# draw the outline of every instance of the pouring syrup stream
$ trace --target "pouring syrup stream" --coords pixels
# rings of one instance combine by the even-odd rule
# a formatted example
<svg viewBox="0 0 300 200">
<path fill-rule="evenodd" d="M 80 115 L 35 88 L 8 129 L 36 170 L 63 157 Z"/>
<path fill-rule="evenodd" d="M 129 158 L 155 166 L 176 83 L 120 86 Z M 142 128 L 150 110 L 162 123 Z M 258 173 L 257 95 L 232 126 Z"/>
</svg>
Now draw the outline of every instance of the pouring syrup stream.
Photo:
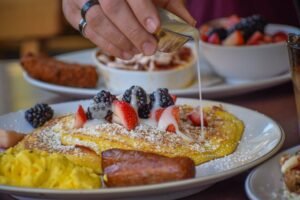
<svg viewBox="0 0 300 200">
<path fill-rule="evenodd" d="M 198 110 L 200 117 L 201 128 L 201 132 L 199 134 L 198 141 L 202 142 L 205 138 L 204 121 L 203 112 L 202 97 L 201 78 L 200 61 L 199 40 L 199 32 L 196 28 L 189 25 L 190 24 L 182 23 L 179 22 L 175 24 L 173 20 L 171 23 L 165 22 L 162 24 L 162 28 L 167 30 L 171 30 L 172 32 L 177 33 L 182 36 L 188 38 L 192 38 L 194 41 L 194 46 L 196 59 L 197 67 L 197 74 L 199 93 L 199 110 Z M 172 40 L 172 43 L 175 43 L 183 37 L 178 37 L 168 38 L 166 39 Z M 171 36 L 172 35 L 168 36 L 171 37 Z"/>
</svg>

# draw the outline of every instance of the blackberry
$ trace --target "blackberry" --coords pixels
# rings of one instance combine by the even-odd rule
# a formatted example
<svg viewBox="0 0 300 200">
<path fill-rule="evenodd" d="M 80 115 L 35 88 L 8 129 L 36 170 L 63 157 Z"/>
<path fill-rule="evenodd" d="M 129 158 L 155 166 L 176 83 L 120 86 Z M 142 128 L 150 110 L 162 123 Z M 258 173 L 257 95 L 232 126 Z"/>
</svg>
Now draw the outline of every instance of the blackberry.
<svg viewBox="0 0 300 200">
<path fill-rule="evenodd" d="M 258 15 L 253 15 L 246 18 L 242 18 L 239 23 L 234 26 L 228 30 L 228 34 L 230 34 L 235 31 L 237 30 L 242 31 L 243 35 L 245 40 L 249 39 L 254 32 L 258 31 L 262 33 L 264 33 L 265 26 L 267 25 L 267 22 L 262 16 Z"/>
<path fill-rule="evenodd" d="M 93 102 L 88 108 L 87 111 L 87 117 L 89 120 L 94 119 L 106 119 L 110 113 L 111 114 L 112 114 L 111 109 L 111 105 L 109 106 L 108 107 L 106 103 L 99 102 L 101 103 L 97 103 Z"/>
<path fill-rule="evenodd" d="M 92 120 L 93 118 L 92 112 L 90 111 L 90 107 L 88 107 L 86 114 L 88 120 Z"/>
<path fill-rule="evenodd" d="M 169 106 L 174 105 L 174 102 L 172 97 L 169 93 L 167 88 L 160 88 L 151 94 L 150 95 L 150 109 L 153 108 L 154 103 L 158 101 L 158 105 L 163 108 L 165 108 Z"/>
<path fill-rule="evenodd" d="M 150 110 L 149 104 L 147 104 L 138 108 L 138 113 L 139 117 L 145 119 L 149 118 Z"/>
<path fill-rule="evenodd" d="M 219 27 L 221 28 L 212 28 L 207 34 L 208 37 L 215 33 L 217 33 L 217 34 L 221 40 L 224 40 L 228 35 L 227 30 L 225 28 Z"/>
<path fill-rule="evenodd" d="M 45 122 L 49 120 L 53 117 L 53 113 L 54 113 L 51 107 L 46 104 L 42 104 L 37 104 L 33 107 L 25 111 L 25 119 L 35 128 L 42 126 Z"/>
<path fill-rule="evenodd" d="M 103 103 L 107 105 L 108 106 L 110 106 L 114 99 L 115 101 L 116 97 L 116 96 L 111 94 L 110 92 L 103 90 L 101 91 L 94 96 L 93 99 L 95 103 Z"/>
<path fill-rule="evenodd" d="M 88 108 L 87 113 L 87 117 L 89 120 L 94 119 L 109 119 L 111 114 L 112 114 L 111 109 L 112 102 L 117 99 L 115 95 L 113 95 L 109 92 L 104 90 L 101 90 L 97 95 L 93 97 L 93 102 Z"/>
<path fill-rule="evenodd" d="M 148 104 L 147 95 L 145 91 L 142 87 L 138 86 L 131 86 L 130 88 L 125 91 L 123 95 L 122 100 L 128 103 L 132 103 L 135 104 L 135 103 L 131 101 L 133 100 L 132 97 L 134 97 L 136 102 L 136 105 L 132 105 L 137 108 L 138 114 L 140 118 L 148 118 L 149 116 L 150 110 Z"/>
</svg>

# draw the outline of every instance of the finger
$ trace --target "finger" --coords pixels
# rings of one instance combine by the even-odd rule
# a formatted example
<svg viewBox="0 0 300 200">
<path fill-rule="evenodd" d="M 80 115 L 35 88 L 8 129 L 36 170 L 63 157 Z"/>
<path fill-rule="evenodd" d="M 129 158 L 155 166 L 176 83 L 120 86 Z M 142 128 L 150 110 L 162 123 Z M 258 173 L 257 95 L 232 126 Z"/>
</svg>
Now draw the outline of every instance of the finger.
<svg viewBox="0 0 300 200">
<path fill-rule="evenodd" d="M 114 56 L 125 59 L 129 59 L 133 56 L 132 55 L 127 53 L 127 52 L 120 49 L 110 42 L 105 39 L 100 35 L 94 31 L 90 24 L 87 24 L 87 25 L 84 31 L 85 31 L 85 36 L 91 40 L 96 45 L 101 48 L 101 50 Z M 63 7 L 65 15 L 67 19 L 74 28 L 78 29 L 78 22 L 80 21 L 81 17 L 78 7 L 80 6 L 76 5 L 75 5 L 73 0 L 64 0 L 63 3 Z"/>
<path fill-rule="evenodd" d="M 86 31 L 86 35 L 90 38 L 90 40 L 98 46 L 101 50 L 102 51 L 108 53 L 113 56 L 127 60 L 132 58 L 133 56 L 133 54 L 127 52 L 120 49 L 104 38 L 100 36 L 90 28 L 87 27 Z"/>
<path fill-rule="evenodd" d="M 110 25 L 104 24 L 95 24 L 91 21 L 98 21 L 103 22 L 100 20 L 104 18 L 99 19 L 96 17 L 91 17 L 94 16 L 93 12 L 98 11 L 93 8 L 97 6 L 93 6 L 87 11 L 86 18 L 88 22 L 84 31 L 86 37 L 96 44 L 97 46 L 102 47 L 103 51 L 105 48 L 107 53 L 108 53 L 121 58 L 127 59 L 137 53 L 136 49 L 132 43 L 110 22 Z M 63 0 L 63 7 L 64 13 L 67 19 L 74 28 L 78 30 L 78 24 L 81 18 L 80 9 L 87 0 L 76 0 L 78 1 L 70 0 Z M 92 29 L 93 29 L 93 34 L 86 34 L 86 31 Z M 120 56 L 120 53 L 116 53 L 121 50 L 123 56 Z M 105 21 L 110 21 L 105 17 L 104 15 Z M 102 32 L 99 30 L 104 30 L 105 28 L 106 32 Z M 105 42 L 105 44 L 101 44 L 101 40 Z M 115 49 L 109 52 L 107 49 Z M 112 43 L 112 45 L 107 45 L 108 42 Z M 98 37 L 102 39 L 94 39 Z M 90 35 L 94 36 L 92 39 Z M 100 9 L 99 5 L 97 9 Z M 89 19 L 93 18 L 94 20 Z M 116 47 L 118 50 L 117 52 Z"/>
<path fill-rule="evenodd" d="M 62 6 L 64 15 L 67 20 L 72 26 L 74 28 L 78 30 L 78 25 L 79 21 L 77 21 L 79 17 L 75 18 L 76 14 L 78 11 L 78 7 L 74 2 L 76 1 L 70 0 L 63 0 L 62 2 Z M 79 19 L 80 21 L 80 18 Z"/>
<path fill-rule="evenodd" d="M 138 0 L 140 1 L 132 0 L 127 0 L 127 2 L 133 12 L 138 20 L 148 32 L 153 33 L 159 28 L 160 24 L 160 22 L 156 7 L 155 6 L 152 1 L 144 0 Z"/>
<path fill-rule="evenodd" d="M 185 4 L 183 0 L 154 0 L 155 3 L 160 6 L 173 13 L 181 18 L 191 25 L 194 26 L 195 26 L 197 22 L 196 21 L 190 14 L 188 10 L 186 9 Z"/>
<path fill-rule="evenodd" d="M 154 36 L 147 32 L 143 27 L 138 21 L 131 10 L 126 1 L 114 0 L 101 0 L 100 2 L 102 9 L 107 17 L 111 20 L 116 27 L 118 27 L 121 32 L 126 35 L 127 38 L 141 51 L 146 55 L 152 55 L 156 51 L 157 45 L 156 38 L 155 40 Z"/>
<path fill-rule="evenodd" d="M 89 26 L 93 28 L 96 33 L 104 38 L 115 46 L 125 51 L 129 52 L 133 51 L 134 46 L 130 40 L 109 20 L 105 15 L 99 5 L 98 5 L 91 7 L 88 11 L 86 15 L 86 19 Z"/>
</svg>

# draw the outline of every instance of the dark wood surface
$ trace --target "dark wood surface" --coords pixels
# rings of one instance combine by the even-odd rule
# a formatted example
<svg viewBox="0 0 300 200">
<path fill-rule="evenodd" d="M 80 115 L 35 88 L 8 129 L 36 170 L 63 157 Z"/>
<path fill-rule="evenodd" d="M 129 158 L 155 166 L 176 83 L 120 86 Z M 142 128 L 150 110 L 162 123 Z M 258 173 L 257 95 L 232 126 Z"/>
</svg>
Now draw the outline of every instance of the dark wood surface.
<svg viewBox="0 0 300 200">
<path fill-rule="evenodd" d="M 221 101 L 238 105 L 252 109 L 267 115 L 273 119 L 281 125 L 286 135 L 285 141 L 280 151 L 281 151 L 290 147 L 298 145 L 300 140 L 297 122 L 297 114 L 294 96 L 293 89 L 291 82 L 275 87 L 269 89 L 234 97 L 219 99 Z M 251 170 L 251 169 L 243 173 L 234 177 L 218 183 L 214 185 L 208 189 L 195 195 L 183 199 L 186 199 L 184 200 L 201 199 L 218 200 L 247 199 L 244 187 L 245 180 L 248 174 Z"/>
<path fill-rule="evenodd" d="M 286 139 L 283 146 L 281 150 L 294 146 L 299 144 L 299 135 L 297 123 L 297 118 L 296 109 L 292 85 L 291 82 L 285 84 L 268 89 L 237 96 L 218 99 L 218 101 L 235 104 L 252 109 L 267 115 L 272 118 L 280 124 L 284 130 L 286 134 Z M 184 198 L 185 200 L 198 199 L 226 200 L 237 199 L 247 199 L 247 197 L 244 189 L 244 185 L 247 175 L 251 170 L 247 171 L 234 177 L 218 183 L 212 186 L 206 190 L 194 195 Z M 0 200 L 12 200 L 12 198 L 7 195 L 0 193 Z"/>
</svg>

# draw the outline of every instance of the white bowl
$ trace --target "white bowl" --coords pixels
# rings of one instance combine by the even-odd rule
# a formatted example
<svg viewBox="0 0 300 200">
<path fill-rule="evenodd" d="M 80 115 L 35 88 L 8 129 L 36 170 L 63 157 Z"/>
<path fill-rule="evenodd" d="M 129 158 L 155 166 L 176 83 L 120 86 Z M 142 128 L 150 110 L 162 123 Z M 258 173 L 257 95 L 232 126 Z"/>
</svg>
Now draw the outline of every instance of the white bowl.
<svg viewBox="0 0 300 200">
<path fill-rule="evenodd" d="M 193 59 L 189 62 L 179 67 L 173 69 L 156 71 L 133 71 L 109 67 L 105 65 L 98 61 L 97 56 L 97 50 L 93 56 L 97 66 L 99 67 L 100 73 L 100 78 L 103 78 L 107 88 L 116 92 L 125 90 L 129 88 L 133 85 L 138 85 L 145 89 L 148 93 L 158 88 L 179 89 L 187 87 L 194 81 L 196 74 L 196 63 L 194 51 L 193 51 Z"/>
<path fill-rule="evenodd" d="M 285 42 L 276 43 L 259 45 L 251 46 L 224 46 L 211 44 L 200 41 L 200 47 L 206 59 L 211 65 L 215 72 L 226 79 L 230 81 L 240 81 L 257 80 L 272 77 L 283 73 L 289 71 L 289 65 L 288 54 Z M 266 33 L 273 34 L 279 31 L 282 31 L 287 33 L 291 32 L 300 33 L 300 29 L 293 27 L 285 25 L 273 24 L 269 24 L 266 28 Z"/>
</svg>

